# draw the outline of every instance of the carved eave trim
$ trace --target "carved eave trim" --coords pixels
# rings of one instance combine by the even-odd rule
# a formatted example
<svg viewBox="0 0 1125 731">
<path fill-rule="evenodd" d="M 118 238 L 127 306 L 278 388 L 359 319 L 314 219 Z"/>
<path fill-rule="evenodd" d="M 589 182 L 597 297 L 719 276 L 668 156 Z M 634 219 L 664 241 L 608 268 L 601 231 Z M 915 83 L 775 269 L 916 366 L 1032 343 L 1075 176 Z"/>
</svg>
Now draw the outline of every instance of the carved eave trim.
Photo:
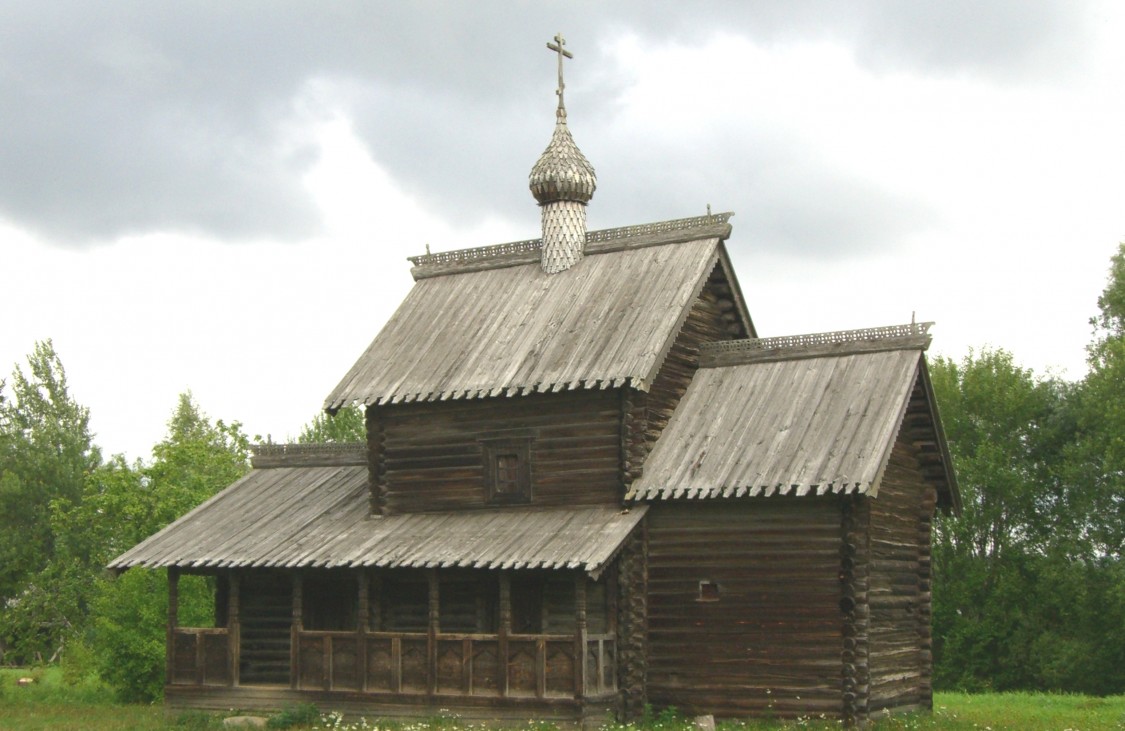
<svg viewBox="0 0 1125 731">
<path fill-rule="evenodd" d="M 729 222 L 732 212 L 715 214 L 587 232 L 585 256 L 692 241 L 710 238 L 725 240 L 730 237 L 732 228 Z M 538 263 L 541 258 L 541 238 L 523 241 L 408 257 L 413 266 L 410 272 L 415 280 L 439 276 Z"/>
<path fill-rule="evenodd" d="M 251 463 L 254 468 L 296 467 L 339 466 L 367 465 L 367 445 L 363 443 L 349 443 L 345 444 L 333 443 L 331 444 L 261 444 L 252 446 L 253 455 Z"/>
<path fill-rule="evenodd" d="M 705 344 L 700 351 L 699 367 L 721 367 L 761 362 L 795 360 L 810 358 L 915 349 L 922 351 L 927 349 L 932 339 L 928 332 L 933 323 L 927 322 L 884 327 L 780 337 L 717 342 Z"/>
</svg>

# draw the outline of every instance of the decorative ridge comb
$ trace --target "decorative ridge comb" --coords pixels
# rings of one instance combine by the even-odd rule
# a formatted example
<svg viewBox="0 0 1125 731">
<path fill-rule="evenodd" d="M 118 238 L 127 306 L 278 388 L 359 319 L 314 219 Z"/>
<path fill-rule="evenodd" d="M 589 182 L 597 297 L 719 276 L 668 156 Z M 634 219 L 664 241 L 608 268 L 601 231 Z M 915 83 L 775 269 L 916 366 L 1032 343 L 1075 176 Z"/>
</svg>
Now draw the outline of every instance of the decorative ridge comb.
<svg viewBox="0 0 1125 731">
<path fill-rule="evenodd" d="M 700 367 L 715 367 L 778 360 L 788 360 L 826 356 L 910 349 L 926 350 L 931 342 L 929 331 L 932 321 L 899 325 L 766 338 L 760 338 L 706 343 L 700 347 Z"/>
</svg>

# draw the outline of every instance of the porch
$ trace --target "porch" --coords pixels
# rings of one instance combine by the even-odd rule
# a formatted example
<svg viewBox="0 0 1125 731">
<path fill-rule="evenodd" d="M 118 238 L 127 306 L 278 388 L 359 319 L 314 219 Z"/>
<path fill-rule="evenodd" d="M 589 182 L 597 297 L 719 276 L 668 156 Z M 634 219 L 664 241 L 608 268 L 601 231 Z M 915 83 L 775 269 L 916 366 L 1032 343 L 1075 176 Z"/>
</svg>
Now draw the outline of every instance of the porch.
<svg viewBox="0 0 1125 731">
<path fill-rule="evenodd" d="M 477 708 L 483 717 L 497 718 L 508 708 L 518 717 L 534 714 L 574 722 L 588 706 L 601 714 L 617 709 L 616 590 L 614 572 L 596 582 L 580 571 L 388 570 L 352 569 L 283 571 L 233 570 L 215 573 L 216 627 L 182 627 L 177 624 L 179 569 L 169 568 L 169 606 L 166 698 L 169 704 L 196 707 L 274 707 L 294 702 L 312 702 L 381 715 L 415 715 L 453 707 L 459 714 Z"/>
</svg>

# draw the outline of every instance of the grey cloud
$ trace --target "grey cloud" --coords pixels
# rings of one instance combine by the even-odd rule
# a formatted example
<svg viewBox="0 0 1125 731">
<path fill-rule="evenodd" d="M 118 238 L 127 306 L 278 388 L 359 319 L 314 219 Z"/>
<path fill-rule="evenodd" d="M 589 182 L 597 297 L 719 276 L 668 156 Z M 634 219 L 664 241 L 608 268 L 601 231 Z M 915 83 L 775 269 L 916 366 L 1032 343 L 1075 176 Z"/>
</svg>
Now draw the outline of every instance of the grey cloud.
<svg viewBox="0 0 1125 731">
<path fill-rule="evenodd" d="M 603 184 L 597 204 L 638 218 L 663 217 L 686 206 L 671 191 L 698 190 L 692 197 L 715 200 L 762 184 L 750 141 L 744 140 L 710 158 L 663 156 L 658 163 L 602 135 L 624 81 L 609 74 L 601 44 L 626 31 L 648 40 L 700 41 L 719 31 L 767 42 L 829 37 L 853 43 L 858 60 L 876 67 L 1019 78 L 1078 49 L 1085 17 L 1077 5 L 1043 0 L 909 4 L 886 0 L 847 4 L 828 2 L 749 3 L 722 1 L 690 5 L 678 2 L 457 3 L 133 2 L 108 4 L 14 2 L 0 8 L 6 39 L 0 50 L 0 215 L 63 244 L 80 245 L 125 234 L 159 230 L 193 231 L 229 239 L 256 237 L 299 238 L 316 230 L 320 221 L 300 181 L 312 160 L 312 150 L 279 150 L 276 137 L 296 94 L 311 79 L 341 79 L 367 90 L 351 100 L 358 130 L 374 157 L 416 194 L 453 220 L 466 222 L 496 214 L 533 221 L 538 217 L 525 185 L 527 171 L 551 134 L 554 77 L 544 41 L 560 29 L 573 41 L 586 87 L 573 84 L 567 98 L 590 114 L 574 124 L 576 136 L 604 176 L 624 182 L 615 194 Z M 824 199 L 792 213 L 815 230 L 854 230 L 854 238 L 878 241 L 866 228 L 890 225 L 876 215 L 867 226 L 851 221 L 840 194 L 857 188 L 843 180 L 834 188 L 824 181 Z M 777 199 L 756 218 L 766 224 L 787 210 L 782 194 L 798 173 L 781 169 L 763 195 L 748 198 L 750 206 Z M 871 212 L 889 194 L 870 190 L 855 210 Z M 810 229 L 807 245 L 826 239 Z"/>
</svg>

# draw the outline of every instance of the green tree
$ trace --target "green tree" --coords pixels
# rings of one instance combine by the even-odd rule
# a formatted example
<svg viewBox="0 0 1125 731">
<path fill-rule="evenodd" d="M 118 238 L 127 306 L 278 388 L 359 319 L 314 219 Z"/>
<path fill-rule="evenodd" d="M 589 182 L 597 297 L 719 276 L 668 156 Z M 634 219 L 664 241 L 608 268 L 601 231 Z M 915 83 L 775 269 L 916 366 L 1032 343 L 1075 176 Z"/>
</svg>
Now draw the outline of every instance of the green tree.
<svg viewBox="0 0 1125 731">
<path fill-rule="evenodd" d="M 55 611 L 38 614 L 35 608 L 51 604 L 52 578 L 44 573 L 55 558 L 58 537 L 51 520 L 52 505 L 75 505 L 81 500 L 87 476 L 100 465 L 100 454 L 89 431 L 89 411 L 70 396 L 65 370 L 50 340 L 37 343 L 28 358 L 27 373 L 17 366 L 12 375 L 10 396 L 0 394 L 0 649 L 6 648 L 14 656 L 7 659 L 25 662 L 53 654 L 68 626 Z"/>
<path fill-rule="evenodd" d="M 349 443 L 364 442 L 366 438 L 366 431 L 363 407 L 351 406 L 342 408 L 333 414 L 322 411 L 304 426 L 298 438 L 298 443 Z"/>
<path fill-rule="evenodd" d="M 1012 355 L 1000 349 L 971 353 L 959 362 L 939 357 L 932 365 L 932 378 L 961 491 L 963 513 L 959 518 L 939 517 L 935 524 L 934 567 L 935 674 L 940 685 L 973 689 L 1039 687 L 1044 681 L 1031 651 L 1033 643 L 1042 633 L 1046 619 L 1044 607 L 1029 606 L 1029 600 L 1040 588 L 1041 575 L 1050 567 L 1042 561 L 1047 556 L 1071 560 L 1072 531 L 1084 521 L 1072 515 L 1072 491 L 1062 476 L 1063 456 L 1074 431 L 1068 403 L 1071 390 L 1065 383 L 1042 379 L 1015 364 Z"/>
<path fill-rule="evenodd" d="M 1088 374 L 1080 385 L 1077 409 L 1078 437 L 1071 456 L 1072 479 L 1085 485 L 1090 516 L 1089 537 L 1097 553 L 1121 559 L 1125 550 L 1125 242 L 1112 258 L 1107 285 L 1098 300 L 1099 315 L 1091 320 L 1094 330 L 1092 343 L 1088 346 Z"/>
<path fill-rule="evenodd" d="M 93 546 L 99 566 L 160 529 L 243 476 L 249 468 L 250 442 L 237 423 L 211 422 L 188 393 L 181 395 L 168 426 L 168 435 L 153 449 L 154 461 L 150 466 L 129 466 L 117 459 L 98 474 L 79 510 L 65 517 L 73 526 L 86 525 L 87 529 L 72 532 L 75 547 Z M 94 584 L 90 599 L 94 623 L 82 641 L 88 642 L 99 673 L 125 701 L 154 700 L 163 688 L 164 656 L 164 627 L 167 614 L 167 587 L 163 572 L 135 568 L 114 580 L 100 579 Z M 207 582 L 184 581 L 180 591 L 181 616 L 185 623 L 204 623 L 211 616 L 213 596 Z M 117 534 L 110 540 L 99 544 L 98 535 L 106 531 Z"/>
</svg>

